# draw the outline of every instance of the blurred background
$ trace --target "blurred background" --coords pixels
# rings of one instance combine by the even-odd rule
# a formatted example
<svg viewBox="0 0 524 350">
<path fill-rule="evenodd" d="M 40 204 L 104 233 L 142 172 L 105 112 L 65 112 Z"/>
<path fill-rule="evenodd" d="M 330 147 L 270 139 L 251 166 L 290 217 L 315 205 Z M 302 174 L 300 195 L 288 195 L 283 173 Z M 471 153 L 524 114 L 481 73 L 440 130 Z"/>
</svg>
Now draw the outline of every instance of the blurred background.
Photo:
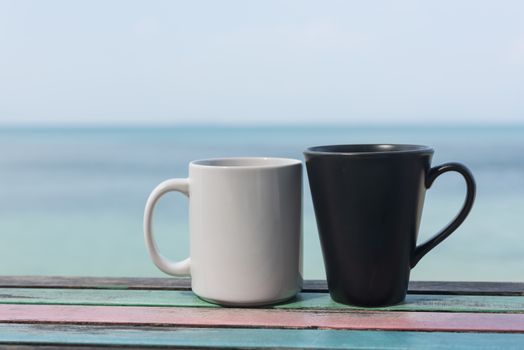
<svg viewBox="0 0 524 350">
<path fill-rule="evenodd" d="M 270 1 L 256 2 L 229 1 L 0 1 L 0 275 L 163 276 L 149 260 L 143 243 L 142 224 L 143 206 L 151 190 L 163 179 L 187 176 L 187 163 L 195 159 L 229 156 L 278 156 L 302 159 L 302 151 L 308 146 L 339 143 L 418 143 L 435 147 L 434 164 L 458 160 L 469 166 L 477 179 L 478 197 L 472 212 L 464 224 L 417 265 L 411 278 L 419 280 L 457 280 L 524 281 L 524 20 L 524 3 L 517 1 L 443 1 L 431 3 L 412 1 Z M 456 174 L 445 174 L 427 193 L 419 241 L 426 239 L 443 227 L 459 210 L 465 194 L 464 181 Z M 163 254 L 180 259 L 188 255 L 187 199 L 170 193 L 158 205 L 155 229 Z M 325 278 L 308 184 L 304 181 L 304 270 L 306 278 Z"/>
</svg>

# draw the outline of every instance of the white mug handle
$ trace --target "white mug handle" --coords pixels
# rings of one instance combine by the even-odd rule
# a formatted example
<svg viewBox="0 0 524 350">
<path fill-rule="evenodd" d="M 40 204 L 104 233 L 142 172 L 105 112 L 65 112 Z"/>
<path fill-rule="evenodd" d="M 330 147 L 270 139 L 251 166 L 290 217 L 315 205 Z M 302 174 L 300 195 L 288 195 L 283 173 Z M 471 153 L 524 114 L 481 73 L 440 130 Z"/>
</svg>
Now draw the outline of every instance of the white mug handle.
<svg viewBox="0 0 524 350">
<path fill-rule="evenodd" d="M 170 191 L 180 192 L 189 197 L 189 179 L 170 179 L 159 184 L 151 193 L 146 203 L 144 214 L 143 227 L 146 246 L 150 256 L 156 266 L 162 271 L 168 274 L 176 276 L 190 276 L 190 258 L 177 262 L 173 262 L 161 255 L 155 242 L 152 227 L 152 219 L 155 206 L 160 197 Z"/>
</svg>

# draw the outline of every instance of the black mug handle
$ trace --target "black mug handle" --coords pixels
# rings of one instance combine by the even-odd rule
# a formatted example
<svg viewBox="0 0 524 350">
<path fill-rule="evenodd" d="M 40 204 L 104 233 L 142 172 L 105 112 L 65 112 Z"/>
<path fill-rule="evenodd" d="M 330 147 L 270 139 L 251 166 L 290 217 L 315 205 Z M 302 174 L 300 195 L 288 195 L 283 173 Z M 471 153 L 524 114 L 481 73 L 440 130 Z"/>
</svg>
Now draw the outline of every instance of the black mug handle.
<svg viewBox="0 0 524 350">
<path fill-rule="evenodd" d="M 446 172 L 455 171 L 461 174 L 464 178 L 466 182 L 467 188 L 466 198 L 462 207 L 462 208 L 458 214 L 447 226 L 434 236 L 422 244 L 417 245 L 411 258 L 411 268 L 415 267 L 422 257 L 445 239 L 460 226 L 470 212 L 475 198 L 476 188 L 475 181 L 471 172 L 463 165 L 459 163 L 446 163 L 430 169 L 426 176 L 425 186 L 428 190 L 438 176 Z"/>
</svg>

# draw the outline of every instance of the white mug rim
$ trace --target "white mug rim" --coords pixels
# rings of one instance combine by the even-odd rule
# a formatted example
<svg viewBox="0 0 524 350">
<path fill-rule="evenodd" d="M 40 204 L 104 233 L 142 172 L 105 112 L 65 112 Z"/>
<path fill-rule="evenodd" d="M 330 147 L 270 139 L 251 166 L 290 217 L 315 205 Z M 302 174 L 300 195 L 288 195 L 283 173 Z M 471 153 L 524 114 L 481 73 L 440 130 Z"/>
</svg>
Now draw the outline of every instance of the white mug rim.
<svg viewBox="0 0 524 350">
<path fill-rule="evenodd" d="M 291 166 L 302 165 L 301 161 L 297 159 L 274 157 L 220 157 L 218 158 L 211 158 L 196 160 L 190 162 L 190 167 L 194 167 L 212 169 L 257 169 L 278 168 L 282 168 Z"/>
</svg>

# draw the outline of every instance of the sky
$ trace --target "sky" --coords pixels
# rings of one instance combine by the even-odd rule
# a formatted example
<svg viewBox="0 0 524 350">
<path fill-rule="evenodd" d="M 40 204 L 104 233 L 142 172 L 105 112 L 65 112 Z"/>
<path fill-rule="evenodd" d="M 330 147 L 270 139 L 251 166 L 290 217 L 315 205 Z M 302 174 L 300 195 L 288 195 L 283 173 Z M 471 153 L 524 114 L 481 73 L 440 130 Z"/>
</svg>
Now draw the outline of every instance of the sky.
<svg viewBox="0 0 524 350">
<path fill-rule="evenodd" d="M 519 0 L 484 1 L 480 0 L 442 1 L 287 1 L 283 0 L 247 1 L 106 1 L 0 0 L 0 124 L 34 125 L 39 124 L 233 124 L 406 123 L 524 123 L 524 2 Z"/>
</svg>

